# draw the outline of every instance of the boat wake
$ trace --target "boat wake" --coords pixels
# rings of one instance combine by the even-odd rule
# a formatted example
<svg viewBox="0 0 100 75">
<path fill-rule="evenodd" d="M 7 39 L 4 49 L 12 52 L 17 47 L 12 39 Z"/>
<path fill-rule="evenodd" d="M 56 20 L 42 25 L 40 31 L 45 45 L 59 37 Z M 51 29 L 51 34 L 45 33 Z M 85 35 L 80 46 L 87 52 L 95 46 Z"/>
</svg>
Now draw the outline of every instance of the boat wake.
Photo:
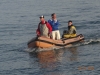
<svg viewBox="0 0 100 75">
<path fill-rule="evenodd" d="M 100 39 L 91 39 L 89 40 L 84 43 L 85 44 L 95 44 L 100 43 Z"/>
<path fill-rule="evenodd" d="M 80 46 L 85 45 L 96 44 L 100 43 L 100 39 L 86 39 L 88 40 L 84 40 L 84 42 L 78 43 L 75 45 L 75 44 L 72 46 Z"/>
<path fill-rule="evenodd" d="M 30 53 L 35 52 L 36 52 L 36 48 L 28 48 L 26 49 L 25 50 L 25 51 Z"/>
<path fill-rule="evenodd" d="M 30 53 L 35 52 L 48 51 L 53 50 L 57 50 L 65 47 L 56 48 L 58 47 L 53 47 L 51 48 L 29 48 L 25 49 L 25 51 Z"/>
</svg>

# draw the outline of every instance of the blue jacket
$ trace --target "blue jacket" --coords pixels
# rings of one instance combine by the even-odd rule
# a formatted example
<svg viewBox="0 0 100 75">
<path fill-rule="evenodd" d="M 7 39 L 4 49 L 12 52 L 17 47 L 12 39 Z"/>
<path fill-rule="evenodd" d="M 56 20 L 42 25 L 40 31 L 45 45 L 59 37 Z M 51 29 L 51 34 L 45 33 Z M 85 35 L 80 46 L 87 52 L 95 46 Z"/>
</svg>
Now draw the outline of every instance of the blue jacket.
<svg viewBox="0 0 100 75">
<path fill-rule="evenodd" d="M 49 20 L 48 21 L 48 22 L 51 26 L 52 27 L 52 31 L 58 30 L 59 23 L 58 20 L 55 21 L 51 19 Z"/>
</svg>

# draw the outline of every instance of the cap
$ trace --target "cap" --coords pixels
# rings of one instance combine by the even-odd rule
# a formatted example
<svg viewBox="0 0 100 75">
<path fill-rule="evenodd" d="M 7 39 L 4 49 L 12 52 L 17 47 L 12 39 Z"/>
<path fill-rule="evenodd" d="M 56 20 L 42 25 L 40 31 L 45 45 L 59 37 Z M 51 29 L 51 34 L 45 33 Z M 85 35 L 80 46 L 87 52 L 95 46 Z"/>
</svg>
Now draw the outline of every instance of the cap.
<svg viewBox="0 0 100 75">
<path fill-rule="evenodd" d="M 42 15 L 38 18 L 44 18 L 44 16 Z"/>
</svg>

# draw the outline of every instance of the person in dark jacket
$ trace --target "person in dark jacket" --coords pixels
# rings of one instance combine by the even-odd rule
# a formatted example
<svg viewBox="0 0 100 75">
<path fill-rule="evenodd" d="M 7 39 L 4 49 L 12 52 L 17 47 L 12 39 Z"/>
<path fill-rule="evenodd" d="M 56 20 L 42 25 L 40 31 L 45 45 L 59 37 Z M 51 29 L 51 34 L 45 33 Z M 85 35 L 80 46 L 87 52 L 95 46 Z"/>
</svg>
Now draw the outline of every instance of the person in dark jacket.
<svg viewBox="0 0 100 75">
<path fill-rule="evenodd" d="M 77 36 L 76 32 L 76 28 L 73 24 L 71 20 L 69 20 L 68 23 L 68 31 L 64 30 L 63 32 L 63 36 L 61 37 L 66 38 L 76 37 Z"/>
</svg>

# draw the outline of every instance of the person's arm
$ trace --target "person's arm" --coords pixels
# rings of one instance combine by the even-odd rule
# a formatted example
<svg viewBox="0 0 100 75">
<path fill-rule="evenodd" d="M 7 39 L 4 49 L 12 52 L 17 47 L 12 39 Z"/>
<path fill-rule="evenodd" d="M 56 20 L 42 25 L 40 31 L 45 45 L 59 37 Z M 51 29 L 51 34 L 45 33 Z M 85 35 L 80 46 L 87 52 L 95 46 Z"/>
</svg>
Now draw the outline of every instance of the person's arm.
<svg viewBox="0 0 100 75">
<path fill-rule="evenodd" d="M 60 25 L 58 20 L 57 19 L 56 25 L 59 26 Z"/>
<path fill-rule="evenodd" d="M 40 33 L 40 27 L 39 29 L 40 25 L 40 24 L 39 22 L 38 27 L 36 31 L 36 33 L 39 37 Z"/>
<path fill-rule="evenodd" d="M 49 25 L 51 21 L 52 20 L 48 20 Z"/>
<path fill-rule="evenodd" d="M 46 24 L 49 30 L 49 35 L 52 31 L 52 28 L 50 24 L 48 23 Z"/>
<path fill-rule="evenodd" d="M 60 25 L 58 20 L 57 20 L 54 26 L 54 28 L 58 30 L 59 29 L 59 25 Z"/>
<path fill-rule="evenodd" d="M 52 22 L 51 18 L 49 21 L 48 19 L 48 22 L 52 28 L 52 24 L 51 20 Z"/>
</svg>

